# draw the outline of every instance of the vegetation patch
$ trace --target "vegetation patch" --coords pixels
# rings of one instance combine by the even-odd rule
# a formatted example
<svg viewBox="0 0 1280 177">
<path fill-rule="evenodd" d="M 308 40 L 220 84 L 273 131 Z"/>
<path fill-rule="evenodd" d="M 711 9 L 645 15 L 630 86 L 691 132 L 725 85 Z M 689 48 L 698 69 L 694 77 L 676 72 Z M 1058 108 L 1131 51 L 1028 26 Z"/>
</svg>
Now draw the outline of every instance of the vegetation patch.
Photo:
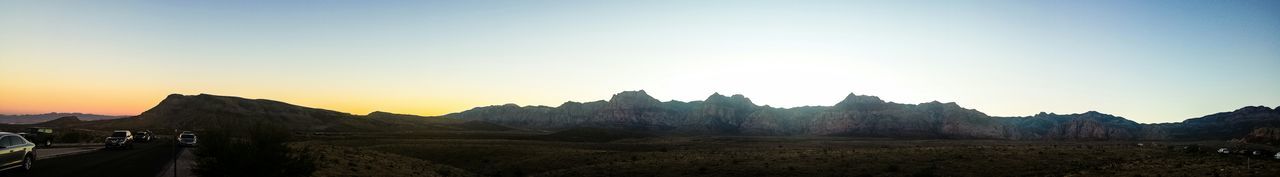
<svg viewBox="0 0 1280 177">
<path fill-rule="evenodd" d="M 605 142 L 624 139 L 629 139 L 653 137 L 655 136 L 651 134 L 612 129 L 585 127 L 577 127 L 538 137 L 535 139 L 546 140 L 580 142 Z"/>
<path fill-rule="evenodd" d="M 328 145 L 322 145 L 314 143 L 301 142 L 290 145 L 315 156 L 316 171 L 311 176 L 318 177 L 361 176 L 393 176 L 456 177 L 477 176 L 467 171 L 446 165 L 438 164 L 423 160 L 384 152 Z"/>
<path fill-rule="evenodd" d="M 1038 141 L 964 140 L 911 140 L 855 139 L 832 137 L 740 137 L 707 136 L 703 137 L 657 137 L 601 142 L 535 141 L 524 139 L 352 139 L 317 141 L 313 143 L 389 153 L 450 166 L 482 176 L 1215 176 L 1273 176 L 1280 173 L 1280 161 L 1265 158 L 1215 154 L 1209 151 L 1187 152 L 1173 146 L 1192 143 L 1209 144 L 1204 142 L 1162 142 L 1137 146 L 1137 142 L 1102 141 L 1098 142 L 1078 141 L 1054 142 Z"/>
</svg>

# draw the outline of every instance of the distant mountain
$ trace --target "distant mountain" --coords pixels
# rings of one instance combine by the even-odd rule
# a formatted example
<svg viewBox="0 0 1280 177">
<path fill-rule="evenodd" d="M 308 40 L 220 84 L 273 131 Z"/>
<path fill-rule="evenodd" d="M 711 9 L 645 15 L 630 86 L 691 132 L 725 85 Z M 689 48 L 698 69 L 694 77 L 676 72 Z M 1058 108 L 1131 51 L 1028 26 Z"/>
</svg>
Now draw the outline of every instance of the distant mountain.
<svg viewBox="0 0 1280 177">
<path fill-rule="evenodd" d="M 0 114 L 0 124 L 32 124 L 44 122 L 64 117 L 73 116 L 83 120 L 104 120 L 121 118 L 129 116 L 121 116 L 99 115 L 95 114 L 73 113 L 58 113 L 53 113 L 23 115 L 4 115 Z"/>
<path fill-rule="evenodd" d="M 271 100 L 259 99 L 246 99 L 237 97 L 221 96 L 203 94 L 192 96 L 173 94 L 168 96 L 156 106 L 144 112 L 136 118 L 151 126 L 188 128 L 227 122 L 263 121 L 282 124 L 294 129 L 327 129 L 341 126 L 342 119 L 352 119 L 357 116 L 346 113 L 321 109 L 309 108 Z"/>
<path fill-rule="evenodd" d="M 480 130 L 511 129 L 503 126 L 480 123 L 472 123 L 464 120 L 435 117 L 428 117 L 380 112 L 374 112 L 364 116 L 322 109 L 311 108 L 272 100 L 260 99 L 248 99 L 237 97 L 204 94 L 196 95 L 185 95 L 173 94 L 168 96 L 157 105 L 137 116 L 127 118 L 102 121 L 89 121 L 66 123 L 61 126 L 107 129 L 127 128 L 132 129 L 200 129 L 212 126 L 256 122 L 270 123 L 284 126 L 294 130 L 305 131 L 424 131 L 447 130 Z"/>
<path fill-rule="evenodd" d="M 1020 134 L 1014 137 L 1021 139 L 1043 139 L 1058 140 L 1065 139 L 1088 140 L 1141 139 L 1168 139 L 1167 133 L 1155 127 L 1140 124 L 1124 118 L 1092 111 L 1083 113 L 1062 115 L 1046 113 L 1040 113 L 1036 115 L 1027 117 L 1017 117 L 1005 118 L 1006 122 L 1016 128 Z"/>
<path fill-rule="evenodd" d="M 1022 117 L 995 117 L 952 103 L 932 102 L 913 104 L 887 102 L 875 96 L 851 94 L 832 106 L 812 106 L 785 108 L 757 105 L 743 95 L 727 96 L 715 93 L 700 101 L 659 101 L 642 90 L 617 93 L 608 100 L 588 102 L 566 102 L 556 107 L 542 106 L 521 106 L 510 104 L 481 107 L 442 116 L 422 116 L 375 111 L 365 116 L 295 105 L 278 101 L 203 94 L 197 95 L 170 95 L 154 107 L 137 116 L 124 118 L 92 120 L 76 116 L 67 116 L 31 126 L 42 126 L 104 129 L 200 129 L 218 125 L 252 122 L 264 122 L 282 125 L 297 131 L 499 131 L 516 130 L 561 131 L 546 138 L 574 141 L 606 140 L 615 137 L 641 137 L 653 135 L 704 135 L 839 136 L 925 139 L 1085 140 L 1214 140 L 1239 139 L 1280 143 L 1280 109 L 1256 106 L 1190 119 L 1179 123 L 1141 124 L 1121 117 L 1092 111 L 1076 114 L 1043 113 Z M 0 125 L 4 129 L 18 129 L 21 125 Z"/>
<path fill-rule="evenodd" d="M 716 93 L 701 101 L 684 102 L 676 101 L 660 102 L 641 90 L 617 93 L 610 100 L 585 103 L 567 102 L 556 108 L 542 106 L 520 107 L 512 104 L 477 108 L 459 113 L 450 114 L 445 117 L 492 122 L 510 126 L 553 130 L 579 126 L 613 128 L 640 131 L 650 131 L 681 134 L 773 135 L 830 135 L 884 137 L 933 138 L 979 138 L 1002 139 L 1021 135 L 1006 123 L 1012 119 L 992 118 L 978 111 L 962 108 L 955 104 L 934 102 L 919 104 L 902 104 L 881 101 L 878 97 L 852 94 L 834 106 L 817 106 L 790 108 L 778 108 L 757 105 L 743 95 L 726 96 Z"/>
<path fill-rule="evenodd" d="M 61 126 L 78 124 L 84 122 L 84 121 L 75 116 L 66 116 L 68 117 L 64 117 L 58 118 L 53 120 L 35 124 L 32 125 L 39 126 Z"/>
<path fill-rule="evenodd" d="M 1267 131 L 1254 129 L 1269 127 L 1280 127 L 1280 117 L 1275 110 L 1264 107 L 1249 107 L 1229 113 L 1221 113 L 1171 124 L 1140 124 L 1124 118 L 1092 111 L 1086 113 L 1061 115 L 1045 113 L 1024 117 L 992 117 L 976 110 L 964 108 L 954 103 L 931 102 L 918 104 L 906 104 L 886 102 L 874 96 L 851 94 L 834 106 L 813 106 L 790 108 L 778 108 L 756 105 L 743 95 L 724 96 L 716 92 L 704 100 L 687 102 L 675 101 L 660 102 L 641 90 L 618 93 L 608 100 L 583 103 L 567 102 L 557 107 L 504 105 L 482 107 L 443 116 L 451 118 L 485 121 L 508 126 L 547 130 L 563 130 L 571 128 L 591 127 L 673 134 L 774 135 L 813 135 L 936 139 L 996 139 L 1051 140 L 1220 139 L 1242 138 L 1252 133 L 1265 135 Z"/>
<path fill-rule="evenodd" d="M 1172 135 L 1176 138 L 1183 139 L 1222 139 L 1241 138 L 1245 135 L 1257 132 L 1259 136 L 1266 135 L 1267 128 L 1280 128 L 1280 109 L 1273 109 L 1268 107 L 1258 106 L 1249 106 L 1234 111 L 1217 113 L 1198 118 L 1188 119 L 1182 122 L 1177 126 L 1171 127 L 1176 133 Z"/>
</svg>

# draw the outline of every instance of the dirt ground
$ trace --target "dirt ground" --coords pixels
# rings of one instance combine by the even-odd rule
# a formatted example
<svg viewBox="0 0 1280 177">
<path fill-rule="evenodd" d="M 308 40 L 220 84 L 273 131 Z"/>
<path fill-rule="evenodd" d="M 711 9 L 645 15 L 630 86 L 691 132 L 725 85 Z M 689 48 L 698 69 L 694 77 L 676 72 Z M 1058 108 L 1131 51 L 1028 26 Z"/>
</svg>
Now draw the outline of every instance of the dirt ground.
<svg viewBox="0 0 1280 177">
<path fill-rule="evenodd" d="M 1221 154 L 1214 152 L 1219 147 L 1238 146 L 1225 142 L 1132 142 L 1124 141 L 1078 142 L 977 140 L 905 140 L 823 137 L 662 137 L 620 140 L 609 142 L 571 142 L 534 140 L 517 135 L 476 134 L 472 139 L 466 133 L 446 134 L 386 134 L 315 138 L 303 146 L 342 152 L 337 154 L 373 154 L 386 162 L 365 160 L 361 162 L 382 166 L 376 163 L 403 164 L 419 164 L 419 171 L 399 172 L 419 176 L 1280 176 L 1280 161 L 1270 156 L 1256 156 Z M 1200 151 L 1189 151 L 1183 148 L 1192 143 L 1200 147 Z M 351 169 L 327 169 L 334 174 L 348 173 Z M 341 157 L 328 160 L 346 160 Z"/>
</svg>

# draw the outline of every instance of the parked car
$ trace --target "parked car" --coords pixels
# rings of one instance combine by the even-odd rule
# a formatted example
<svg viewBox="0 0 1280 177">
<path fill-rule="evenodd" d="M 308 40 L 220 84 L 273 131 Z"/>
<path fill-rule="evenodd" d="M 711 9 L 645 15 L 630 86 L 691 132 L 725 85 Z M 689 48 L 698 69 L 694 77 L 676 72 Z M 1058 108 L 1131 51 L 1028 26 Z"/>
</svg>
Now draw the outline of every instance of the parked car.
<svg viewBox="0 0 1280 177">
<path fill-rule="evenodd" d="M 189 131 L 185 131 L 180 134 L 178 140 L 179 145 L 193 147 L 197 146 L 197 139 L 198 139 L 195 133 Z"/>
<path fill-rule="evenodd" d="M 105 146 L 107 149 L 120 148 L 129 148 L 129 149 L 133 148 L 133 144 L 135 139 L 133 133 L 127 130 L 116 130 L 110 136 L 106 138 Z"/>
<path fill-rule="evenodd" d="M 153 140 L 154 140 L 154 136 L 151 132 L 147 130 L 142 130 L 144 131 L 140 131 L 136 132 L 135 137 L 138 143 L 139 142 L 149 142 Z"/>
<path fill-rule="evenodd" d="M 1221 148 L 1217 150 L 1218 153 L 1223 154 L 1230 154 L 1231 152 L 1232 151 L 1228 148 Z"/>
<path fill-rule="evenodd" d="M 1182 152 L 1189 153 L 1197 153 L 1201 152 L 1201 149 L 1199 145 L 1197 144 L 1192 144 L 1190 145 L 1182 146 L 1181 149 Z"/>
<path fill-rule="evenodd" d="M 23 170 L 30 170 L 33 166 L 36 155 L 34 149 L 36 145 L 23 137 L 17 134 L 5 132 L 0 132 L 0 153 L 0 170 L 18 169 Z"/>
<path fill-rule="evenodd" d="M 1252 156 L 1266 156 L 1271 154 L 1271 152 L 1267 150 L 1257 149 L 1254 150 L 1253 149 L 1249 155 Z"/>
<path fill-rule="evenodd" d="M 31 127 L 26 129 L 26 131 L 18 134 L 23 137 L 37 145 L 47 147 L 52 147 L 53 145 L 52 141 L 55 139 L 55 135 L 53 133 L 53 129 L 45 127 Z"/>
</svg>

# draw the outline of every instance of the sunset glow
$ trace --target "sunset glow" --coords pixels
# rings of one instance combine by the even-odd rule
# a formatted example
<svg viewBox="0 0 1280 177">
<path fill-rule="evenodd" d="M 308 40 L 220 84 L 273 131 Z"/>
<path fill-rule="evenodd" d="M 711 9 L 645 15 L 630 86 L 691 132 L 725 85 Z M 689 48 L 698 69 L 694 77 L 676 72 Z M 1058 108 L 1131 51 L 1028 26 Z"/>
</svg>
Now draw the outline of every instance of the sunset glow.
<svg viewBox="0 0 1280 177">
<path fill-rule="evenodd" d="M 270 4 L 212 1 L 5 1 L 0 2 L 0 114 L 76 112 L 133 116 L 149 109 L 169 94 L 213 94 L 277 100 L 307 106 L 360 114 L 378 111 L 438 116 L 475 107 L 508 103 L 556 106 L 563 102 L 605 100 L 619 91 L 644 90 L 660 100 L 701 100 L 714 93 L 745 95 L 757 104 L 784 107 L 834 104 L 852 92 L 901 103 L 952 102 L 996 116 L 1023 116 L 1043 112 L 1076 113 L 1095 110 L 1146 123 L 1171 122 L 1251 105 L 1280 107 L 1280 3 L 1269 1 L 1162 2 L 1155 6 L 1126 1 L 1018 1 L 958 4 L 951 1 L 869 2 L 825 1 L 563 1 L 536 4 L 528 1 L 385 1 L 360 3 L 275 1 Z"/>
</svg>

